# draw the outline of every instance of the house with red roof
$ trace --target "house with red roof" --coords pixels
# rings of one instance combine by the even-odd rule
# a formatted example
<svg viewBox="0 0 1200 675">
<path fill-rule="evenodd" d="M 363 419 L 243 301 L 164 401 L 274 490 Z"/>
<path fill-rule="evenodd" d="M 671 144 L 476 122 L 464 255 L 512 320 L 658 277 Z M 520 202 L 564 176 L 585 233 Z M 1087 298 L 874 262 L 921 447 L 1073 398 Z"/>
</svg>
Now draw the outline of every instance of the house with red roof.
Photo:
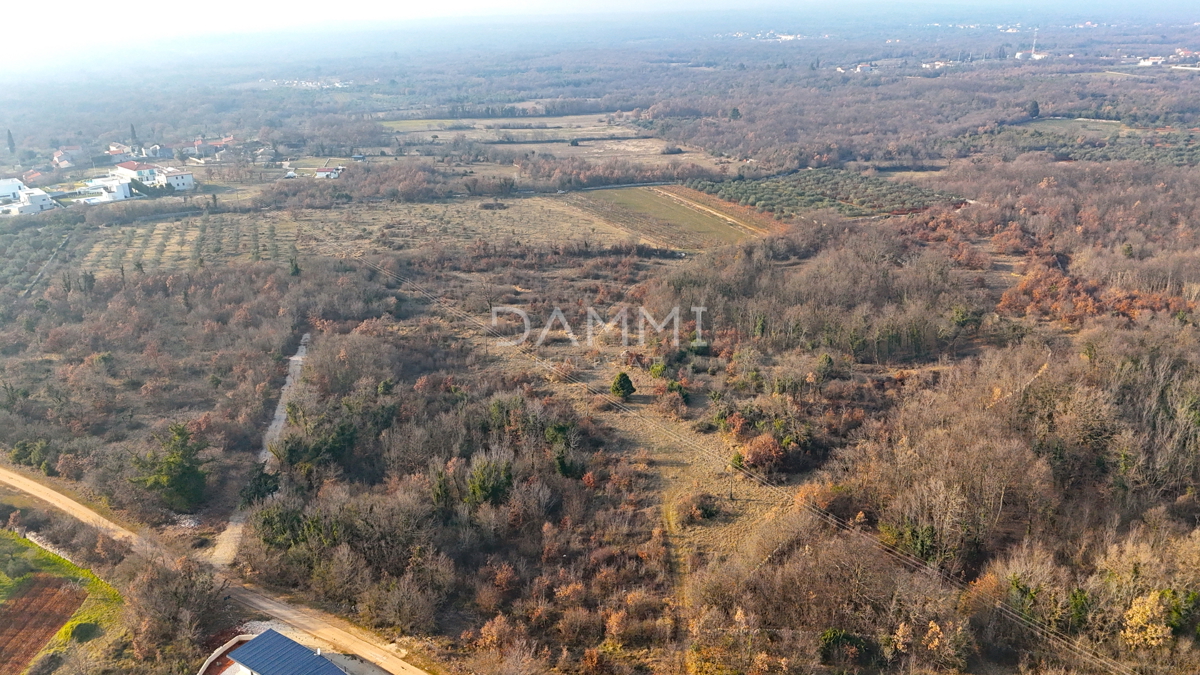
<svg viewBox="0 0 1200 675">
<path fill-rule="evenodd" d="M 113 174 L 120 177 L 131 179 L 135 179 L 147 185 L 152 185 L 158 182 L 158 174 L 160 167 L 152 164 L 145 164 L 134 161 L 126 161 L 116 165 Z"/>
</svg>

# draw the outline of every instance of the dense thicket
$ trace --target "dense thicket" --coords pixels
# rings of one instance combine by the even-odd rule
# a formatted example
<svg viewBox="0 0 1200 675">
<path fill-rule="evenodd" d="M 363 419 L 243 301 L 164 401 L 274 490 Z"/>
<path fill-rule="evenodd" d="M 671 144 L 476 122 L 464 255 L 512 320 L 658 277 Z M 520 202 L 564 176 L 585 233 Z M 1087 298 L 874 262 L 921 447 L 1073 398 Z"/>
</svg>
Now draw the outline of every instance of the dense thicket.
<svg viewBox="0 0 1200 675">
<path fill-rule="evenodd" d="M 634 648 L 666 644 L 677 631 L 667 604 L 667 554 L 644 464 L 589 418 L 537 388 L 537 381 L 526 375 L 473 374 L 471 369 L 488 363 L 480 353 L 431 322 L 410 333 L 387 317 L 359 323 L 349 334 L 324 333 L 316 337 L 304 372 L 305 393 L 289 405 L 285 438 L 273 449 L 283 481 L 280 493 L 257 506 L 251 518 L 254 543 L 242 549 L 241 564 L 254 575 L 273 583 L 298 587 L 355 615 L 368 624 L 394 633 L 450 631 L 488 656 L 541 645 L 552 646 L 566 668 L 609 638 Z"/>
<path fill-rule="evenodd" d="M 299 277 L 270 263 L 165 274 L 109 275 L 67 287 L 57 282 L 34 300 L 14 306 L 12 319 L 2 326 L 4 350 L 0 362 L 0 443 L 17 461 L 49 473 L 81 479 L 115 505 L 137 510 L 149 518 L 162 501 L 133 482 L 137 469 L 129 455 L 146 456 L 159 449 L 171 423 L 181 423 L 211 446 L 210 458 L 222 457 L 224 451 L 248 451 L 258 445 L 264 420 L 281 381 L 283 358 L 295 350 L 300 328 L 312 320 L 361 320 L 391 311 L 395 306 L 394 293 L 335 262 L 312 262 Z M 229 467 L 217 462 L 212 480 L 223 481 Z M 358 279 L 338 286 L 338 279 Z"/>
</svg>

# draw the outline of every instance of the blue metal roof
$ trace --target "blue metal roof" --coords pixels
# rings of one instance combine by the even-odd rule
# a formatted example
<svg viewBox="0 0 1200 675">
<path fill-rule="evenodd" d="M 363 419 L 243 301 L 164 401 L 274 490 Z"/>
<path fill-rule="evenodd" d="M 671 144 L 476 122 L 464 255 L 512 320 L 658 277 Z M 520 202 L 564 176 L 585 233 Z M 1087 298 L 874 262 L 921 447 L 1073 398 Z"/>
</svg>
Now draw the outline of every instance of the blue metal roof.
<svg viewBox="0 0 1200 675">
<path fill-rule="evenodd" d="M 319 656 L 309 649 L 273 630 L 267 630 L 229 653 L 228 657 L 259 675 L 345 675 L 345 672 L 323 657 Z"/>
</svg>

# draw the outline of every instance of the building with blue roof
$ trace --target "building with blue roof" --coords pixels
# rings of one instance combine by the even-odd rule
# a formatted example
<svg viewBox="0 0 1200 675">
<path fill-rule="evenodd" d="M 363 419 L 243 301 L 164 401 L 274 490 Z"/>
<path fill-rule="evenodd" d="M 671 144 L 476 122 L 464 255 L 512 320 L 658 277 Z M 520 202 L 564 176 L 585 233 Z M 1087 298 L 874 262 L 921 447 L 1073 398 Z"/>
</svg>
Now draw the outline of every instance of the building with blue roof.
<svg viewBox="0 0 1200 675">
<path fill-rule="evenodd" d="M 345 671 L 340 668 L 321 655 L 273 630 L 267 630 L 228 653 L 227 657 L 241 669 L 228 671 L 229 675 L 346 675 Z"/>
</svg>

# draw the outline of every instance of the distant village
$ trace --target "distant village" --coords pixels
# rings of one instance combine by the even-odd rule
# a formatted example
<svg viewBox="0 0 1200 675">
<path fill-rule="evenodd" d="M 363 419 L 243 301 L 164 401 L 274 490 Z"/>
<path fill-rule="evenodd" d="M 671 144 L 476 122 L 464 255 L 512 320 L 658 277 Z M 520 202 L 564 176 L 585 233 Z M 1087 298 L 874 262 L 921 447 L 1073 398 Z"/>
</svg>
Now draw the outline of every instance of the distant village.
<svg viewBox="0 0 1200 675">
<path fill-rule="evenodd" d="M 147 145 L 139 143 L 131 126 L 129 143 L 111 142 L 99 149 L 85 145 L 61 145 L 48 155 L 42 155 L 39 165 L 20 174 L 0 179 L 0 216 L 26 215 L 79 204 L 101 204 L 126 200 L 152 198 L 195 191 L 200 186 L 192 169 L 203 168 L 207 179 L 213 179 L 213 172 L 242 171 L 254 166 L 284 170 L 283 178 L 290 179 L 299 177 L 288 160 L 282 160 L 275 147 L 256 141 L 241 141 L 230 135 L 213 138 L 201 136 L 190 142 L 172 147 L 158 143 Z M 320 179 L 338 179 L 345 170 L 344 166 L 309 169 L 303 176 Z M 352 160 L 360 162 L 366 159 L 363 154 L 354 154 Z"/>
<path fill-rule="evenodd" d="M 54 150 L 49 167 L 31 169 L 17 178 L 0 179 L 0 217 L 33 214 L 72 204 L 98 204 L 195 190 L 196 182 L 192 171 L 186 168 L 191 161 L 214 157 L 233 141 L 231 136 L 217 143 L 200 139 L 177 150 L 157 143 L 149 146 L 111 142 L 106 149 L 99 152 L 82 145 L 64 145 Z M 90 169 L 91 178 L 36 187 L 32 185 L 47 179 L 47 171 L 70 171 L 74 169 Z"/>
</svg>

